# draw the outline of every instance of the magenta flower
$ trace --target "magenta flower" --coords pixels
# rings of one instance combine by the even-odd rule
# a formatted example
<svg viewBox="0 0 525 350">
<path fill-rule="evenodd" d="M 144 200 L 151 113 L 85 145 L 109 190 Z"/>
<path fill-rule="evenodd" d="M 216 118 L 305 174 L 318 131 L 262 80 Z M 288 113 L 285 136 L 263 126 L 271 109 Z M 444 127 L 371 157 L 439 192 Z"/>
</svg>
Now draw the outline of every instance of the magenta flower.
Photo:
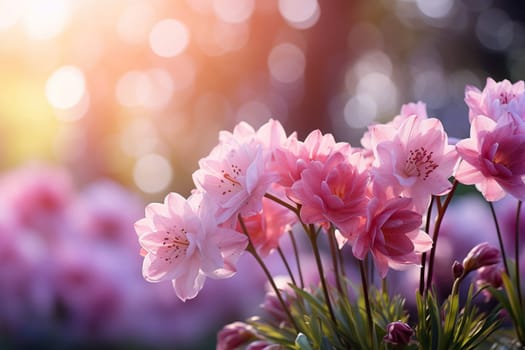
<svg viewBox="0 0 525 350">
<path fill-rule="evenodd" d="M 254 327 L 248 324 L 241 322 L 234 322 L 223 327 L 217 335 L 217 343 L 216 350 L 231 350 L 239 348 L 244 345 L 257 339 L 256 331 Z"/>
<path fill-rule="evenodd" d="M 307 224 L 323 224 L 329 222 L 333 223 L 341 232 L 344 236 L 350 239 L 356 232 L 361 219 L 365 215 L 367 202 L 366 191 L 369 177 L 367 172 L 360 169 L 359 163 L 361 158 L 357 152 L 348 158 L 341 153 L 335 153 L 324 162 L 313 160 L 301 174 L 301 179 L 292 186 L 290 195 L 292 199 L 301 205 L 300 215 L 303 222 Z"/>
<path fill-rule="evenodd" d="M 502 118 L 497 122 L 485 116 L 478 116 L 472 120 L 470 138 L 462 140 L 456 145 L 457 151 L 463 160 L 456 171 L 456 179 L 462 183 L 468 185 L 475 184 L 477 189 L 481 192 L 487 201 L 496 201 L 504 197 L 508 193 L 520 200 L 525 200 L 525 183 L 523 179 L 525 175 L 525 124 L 519 120 L 506 117 Z"/>
<path fill-rule="evenodd" d="M 363 231 L 357 237 L 352 246 L 354 256 L 362 261 L 370 251 L 380 276 L 384 278 L 387 274 L 388 268 L 401 269 L 407 265 L 417 265 L 420 261 L 419 254 L 430 249 L 432 245 L 432 240 L 424 231 L 420 230 L 422 219 L 420 214 L 412 210 L 412 200 L 408 198 L 395 198 L 387 199 L 376 196 L 370 200 L 367 211 L 366 225 Z"/>
<path fill-rule="evenodd" d="M 384 338 L 384 341 L 391 344 L 405 346 L 410 343 L 411 339 L 415 332 L 407 323 L 399 321 L 395 321 L 397 322 L 392 322 L 387 325 L 387 333 Z"/>
<path fill-rule="evenodd" d="M 482 91 L 475 87 L 471 86 L 467 86 L 465 90 L 465 101 L 469 108 L 469 121 L 472 122 L 474 118 L 480 115 L 486 116 L 494 120 L 498 120 L 501 116 L 505 116 L 509 113 L 518 115 L 523 119 L 525 116 L 525 85 L 523 81 L 519 81 L 514 84 L 507 80 L 496 82 L 491 78 L 487 78 L 486 85 Z"/>
<path fill-rule="evenodd" d="M 471 249 L 463 261 L 464 272 L 465 274 L 471 271 L 473 271 L 485 266 L 493 265 L 499 263 L 501 260 L 500 252 L 497 248 L 490 246 L 486 241 L 477 245 Z"/>
<path fill-rule="evenodd" d="M 146 217 L 135 223 L 135 229 L 139 237 L 139 241 L 145 252 L 143 267 L 143 275 L 149 282 L 158 282 L 164 280 L 172 280 L 177 295 L 182 301 L 195 297 L 203 286 L 206 277 L 222 278 L 231 276 L 235 271 L 229 260 L 232 256 L 239 257 L 233 252 L 239 252 L 245 249 L 247 243 L 246 237 L 235 231 L 217 226 L 212 217 L 201 218 L 198 214 L 208 212 L 192 206 L 192 201 L 187 200 L 175 193 L 170 193 L 163 204 L 152 203 L 146 207 Z"/>
<path fill-rule="evenodd" d="M 373 179 L 383 187 L 391 187 L 395 194 L 413 198 L 415 207 L 419 212 L 426 209 L 431 195 L 443 195 L 451 189 L 451 184 L 448 179 L 452 174 L 457 161 L 457 154 L 453 146 L 448 145 L 447 136 L 440 121 L 434 118 L 424 119 L 417 116 L 410 116 L 396 129 L 392 126 L 390 130 L 380 130 L 383 134 L 388 133 L 389 137 L 381 136 L 384 141 L 378 143 L 374 151 L 375 159 L 372 170 Z M 373 134 L 377 131 L 372 129 Z"/>
</svg>

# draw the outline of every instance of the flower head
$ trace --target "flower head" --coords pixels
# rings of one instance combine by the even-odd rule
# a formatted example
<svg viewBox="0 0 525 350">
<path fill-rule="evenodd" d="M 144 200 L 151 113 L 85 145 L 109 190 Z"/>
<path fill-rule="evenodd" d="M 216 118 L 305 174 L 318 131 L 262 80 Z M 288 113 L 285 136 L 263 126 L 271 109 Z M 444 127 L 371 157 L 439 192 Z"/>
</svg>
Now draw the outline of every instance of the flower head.
<svg viewBox="0 0 525 350">
<path fill-rule="evenodd" d="M 411 198 L 392 198 L 388 199 L 375 197 L 370 200 L 367 211 L 366 227 L 357 237 L 352 246 L 353 254 L 362 261 L 370 251 L 374 261 L 380 275 L 383 279 L 387 274 L 388 268 L 401 269 L 405 266 L 419 264 L 419 254 L 430 249 L 432 245 L 432 239 L 420 229 L 422 219 L 420 214 L 412 210 Z"/>
<path fill-rule="evenodd" d="M 235 271 L 229 262 L 230 257 L 239 255 L 232 252 L 244 250 L 247 244 L 246 237 L 232 230 L 218 227 L 212 217 L 202 218 L 198 216 L 197 209 L 192 206 L 192 202 L 187 200 L 175 193 L 170 193 L 163 204 L 152 203 L 146 207 L 146 217 L 135 223 L 135 229 L 144 252 L 143 275 L 148 281 L 157 282 L 164 280 L 172 280 L 177 295 L 182 301 L 195 297 L 203 286 L 206 276 L 218 278 L 231 276 Z"/>
<path fill-rule="evenodd" d="M 411 339 L 415 332 L 407 323 L 399 321 L 395 321 L 397 322 L 392 322 L 387 325 L 387 333 L 384 338 L 384 341 L 391 344 L 405 346 L 409 344 Z"/>
<path fill-rule="evenodd" d="M 517 115 L 524 119 L 525 115 L 524 103 L 525 101 L 525 85 L 523 81 L 519 81 L 514 84 L 507 80 L 496 82 L 491 78 L 487 78 L 486 85 L 482 91 L 475 87 L 471 86 L 467 86 L 465 90 L 465 101 L 469 109 L 469 120 L 472 122 L 478 115 L 483 115 L 495 121 L 509 113 Z"/>
<path fill-rule="evenodd" d="M 453 146 L 448 145 L 447 136 L 440 121 L 434 118 L 426 119 L 413 115 L 404 120 L 398 128 L 391 127 L 387 129 L 371 129 L 372 134 L 380 131 L 383 135 L 376 138 L 383 141 L 378 143 L 374 151 L 375 159 L 372 170 L 374 181 L 380 183 L 382 187 L 391 187 L 395 193 L 412 198 L 416 209 L 421 211 L 426 209 L 431 195 L 441 195 L 447 193 L 452 187 L 448 179 L 452 174 L 457 161 L 457 155 Z"/>
<path fill-rule="evenodd" d="M 369 177 L 367 172 L 362 170 L 359 165 L 360 157 L 357 153 L 348 158 L 343 153 L 335 153 L 324 162 L 313 160 L 301 174 L 301 179 L 293 184 L 291 191 L 291 198 L 301 205 L 300 216 L 304 223 L 311 224 L 322 224 L 331 222 L 338 228 L 344 236 L 349 237 L 354 235 L 361 219 L 365 214 L 367 201 L 366 192 Z"/>
<path fill-rule="evenodd" d="M 473 271 L 485 266 L 493 265 L 499 263 L 501 259 L 500 253 L 498 249 L 489 245 L 487 242 L 484 242 L 479 244 L 472 248 L 463 261 L 464 271 L 465 274 L 471 271 Z"/>
<path fill-rule="evenodd" d="M 524 180 L 525 172 L 525 123 L 519 120 L 505 117 L 496 121 L 481 115 L 472 120 L 470 138 L 462 140 L 456 145 L 457 150 L 462 159 L 455 176 L 461 183 L 469 185 L 474 184 L 488 201 L 496 201 L 504 197 L 508 193 L 520 200 L 525 200 L 525 184 Z"/>
<path fill-rule="evenodd" d="M 216 350 L 231 350 L 236 349 L 254 340 L 258 339 L 257 337 L 255 328 L 246 323 L 240 322 L 234 322 L 223 327 L 217 335 L 217 345 Z"/>
</svg>

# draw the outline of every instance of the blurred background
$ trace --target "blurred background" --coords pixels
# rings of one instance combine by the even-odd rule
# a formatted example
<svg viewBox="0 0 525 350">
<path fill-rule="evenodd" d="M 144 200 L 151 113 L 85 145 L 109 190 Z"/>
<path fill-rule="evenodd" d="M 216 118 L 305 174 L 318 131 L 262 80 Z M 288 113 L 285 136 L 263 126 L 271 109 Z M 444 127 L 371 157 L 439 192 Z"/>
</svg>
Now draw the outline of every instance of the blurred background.
<svg viewBox="0 0 525 350">
<path fill-rule="evenodd" d="M 226 323 L 252 314 L 262 300 L 264 279 L 249 259 L 232 281 L 209 281 L 198 299 L 183 303 L 177 301 L 169 283 L 155 285 L 143 282 L 140 271 L 141 257 L 132 224 L 142 216 L 146 202 L 161 201 L 170 190 L 187 196 L 193 187 L 191 176 L 199 161 L 217 143 L 218 130 L 229 129 L 243 119 L 257 128 L 270 118 L 279 119 L 289 133 L 296 130 L 301 139 L 314 129 L 333 133 L 338 141 L 347 141 L 356 147 L 367 124 L 391 120 L 405 102 L 424 101 L 431 116 L 441 118 L 450 137 L 468 136 L 467 109 L 463 101 L 465 84 L 483 87 L 487 78 L 521 80 L 525 77 L 525 12 L 521 1 L 471 0 L 389 0 L 375 1 L 331 0 L 0 0 L 0 348 L 31 348 L 36 344 L 59 348 L 98 344 L 113 348 L 154 348 L 195 349 L 214 348 L 216 331 Z"/>
</svg>

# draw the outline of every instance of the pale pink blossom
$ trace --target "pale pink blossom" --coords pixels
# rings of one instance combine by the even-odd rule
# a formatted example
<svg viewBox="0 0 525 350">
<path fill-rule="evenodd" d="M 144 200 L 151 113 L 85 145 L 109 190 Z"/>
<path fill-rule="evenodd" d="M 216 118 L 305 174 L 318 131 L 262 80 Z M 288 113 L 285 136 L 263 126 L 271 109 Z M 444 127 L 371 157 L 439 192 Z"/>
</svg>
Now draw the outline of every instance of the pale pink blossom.
<svg viewBox="0 0 525 350">
<path fill-rule="evenodd" d="M 247 143 L 239 142 L 235 137 L 223 138 L 224 142 L 215 147 L 209 155 L 198 162 L 200 167 L 192 176 L 198 190 L 206 192 L 217 205 L 217 209 L 215 213 L 218 223 L 235 220 L 237 215 L 248 216 L 257 214 L 262 209 L 262 199 L 268 188 L 278 178 L 275 174 L 267 169 L 266 165 L 268 157 L 263 145 L 253 140 Z"/>
<path fill-rule="evenodd" d="M 481 192 L 487 201 L 496 201 L 504 197 L 508 193 L 520 200 L 525 200 L 525 124 L 518 120 L 506 117 L 500 118 L 497 122 L 485 116 L 478 116 L 472 120 L 470 138 L 462 140 L 456 145 L 457 150 L 462 159 L 455 176 L 458 181 L 468 185 L 475 184 L 477 189 Z"/>
<path fill-rule="evenodd" d="M 361 157 L 359 153 L 355 153 L 348 157 L 339 152 L 331 155 L 325 162 L 312 160 L 301 174 L 301 179 L 293 184 L 290 193 L 291 198 L 301 205 L 300 216 L 305 224 L 323 224 L 331 222 L 338 228 L 344 236 L 350 239 L 355 234 L 361 219 L 365 214 L 368 199 L 366 193 L 369 177 L 367 171 L 363 171 L 360 165 Z"/>
<path fill-rule="evenodd" d="M 469 108 L 469 118 L 470 122 L 479 115 L 483 115 L 497 121 L 501 116 L 505 116 L 509 113 L 519 116 L 523 119 L 525 116 L 525 85 L 523 81 L 519 81 L 513 84 L 509 80 L 504 80 L 500 82 L 496 82 L 491 78 L 487 78 L 486 84 L 482 91 L 475 87 L 471 86 L 467 86 L 465 90 L 465 101 Z"/>
<path fill-rule="evenodd" d="M 368 127 L 368 130 L 363 135 L 361 139 L 361 145 L 366 149 L 371 151 L 381 142 L 390 140 L 394 136 L 395 132 L 402 124 L 405 120 L 414 115 L 421 119 L 427 119 L 428 117 L 425 103 L 418 101 L 419 102 L 405 104 L 401 106 L 400 114 L 396 116 L 389 122 L 382 124 L 374 124 Z"/>
<path fill-rule="evenodd" d="M 394 198 L 386 199 L 381 196 L 375 196 L 370 200 L 367 210 L 366 224 L 363 230 L 357 237 L 352 246 L 353 254 L 362 261 L 370 251 L 379 274 L 383 279 L 387 274 L 389 267 L 397 270 L 402 269 L 408 265 L 417 265 L 420 261 L 419 254 L 430 249 L 432 245 L 432 239 L 420 228 L 422 221 L 422 215 L 412 210 L 411 198 Z"/>
<path fill-rule="evenodd" d="M 391 127 L 371 130 L 372 134 L 381 133 L 380 139 L 385 141 L 379 142 L 374 150 L 375 158 L 372 170 L 373 180 L 383 187 L 391 187 L 394 193 L 413 199 L 417 210 L 424 211 L 429 203 L 431 195 L 442 195 L 447 193 L 452 186 L 448 179 L 452 174 L 457 162 L 457 154 L 453 146 L 449 145 L 447 136 L 440 121 L 435 118 L 424 119 L 414 115 L 405 119 L 398 128 Z"/>
<path fill-rule="evenodd" d="M 191 203 L 176 193 L 170 193 L 163 204 L 154 203 L 146 206 L 146 217 L 135 223 L 135 229 L 139 237 L 139 241 L 145 252 L 143 268 L 143 275 L 149 282 L 157 282 L 171 279 L 177 295 L 182 301 L 195 297 L 203 286 L 206 276 L 213 277 L 229 277 L 236 271 L 226 271 L 225 260 L 223 249 L 230 251 L 230 247 L 234 246 L 241 250 L 246 247 L 246 237 L 232 230 L 219 227 L 213 221 L 211 216 L 203 220 L 196 213 L 197 209 L 192 207 Z"/>
<path fill-rule="evenodd" d="M 237 349 L 257 339 L 258 339 L 256 329 L 252 326 L 243 322 L 237 322 L 232 323 L 225 326 L 218 332 L 217 337 L 217 343 L 216 350 L 232 350 Z"/>
</svg>

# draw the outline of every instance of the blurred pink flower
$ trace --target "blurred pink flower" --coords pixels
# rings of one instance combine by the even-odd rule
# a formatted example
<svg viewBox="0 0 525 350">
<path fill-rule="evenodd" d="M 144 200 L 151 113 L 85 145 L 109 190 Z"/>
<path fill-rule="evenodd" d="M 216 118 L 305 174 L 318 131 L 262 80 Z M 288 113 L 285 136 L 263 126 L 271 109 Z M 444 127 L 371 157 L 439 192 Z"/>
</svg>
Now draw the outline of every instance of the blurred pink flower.
<svg viewBox="0 0 525 350">
<path fill-rule="evenodd" d="M 428 250 L 432 247 L 432 240 L 424 231 L 420 230 L 422 219 L 420 214 L 412 210 L 411 198 L 393 198 L 389 199 L 373 197 L 368 204 L 366 225 L 363 231 L 357 237 L 352 246 L 353 253 L 358 259 L 363 260 L 367 254 L 371 253 L 379 274 L 383 279 L 387 274 L 389 268 L 402 269 L 408 265 L 416 265 L 420 263 L 419 254 Z"/>
<path fill-rule="evenodd" d="M 481 192 L 487 201 L 496 201 L 504 197 L 508 193 L 520 200 L 525 200 L 525 183 L 523 178 L 525 174 L 525 122 L 508 117 L 502 117 L 497 122 L 487 117 L 481 115 L 474 118 L 471 125 L 470 138 L 462 140 L 456 145 L 457 150 L 462 159 L 455 176 L 461 183 L 469 185 L 475 184 L 477 189 Z"/>
<path fill-rule="evenodd" d="M 368 172 L 360 169 L 361 156 L 355 152 L 349 159 L 342 153 L 338 152 L 333 154 L 325 161 L 312 161 L 301 174 L 301 179 L 292 186 L 290 193 L 291 198 L 301 205 L 300 216 L 305 224 L 323 224 L 331 221 L 341 232 L 344 236 L 350 239 L 355 235 L 361 219 L 365 214 L 367 201 L 366 191 L 369 178 Z"/>
<path fill-rule="evenodd" d="M 170 193 L 166 198 L 164 204 L 153 203 L 146 207 L 146 217 L 136 222 L 135 227 L 140 243 L 146 252 L 143 268 L 144 277 L 149 281 L 154 282 L 171 279 L 178 297 L 183 301 L 195 297 L 203 286 L 206 276 L 213 277 L 229 277 L 235 272 L 230 266 L 226 267 L 222 250 L 232 250 L 232 246 L 241 252 L 246 246 L 246 237 L 230 229 L 217 227 L 211 216 L 202 221 L 188 201 L 176 193 Z M 228 256 L 233 255 L 228 251 Z"/>
<path fill-rule="evenodd" d="M 457 161 L 457 154 L 453 146 L 448 145 L 447 135 L 444 131 L 441 123 L 438 119 L 432 118 L 426 119 L 413 115 L 402 122 L 398 129 L 392 127 L 388 130 L 382 130 L 381 133 L 388 134 L 388 138 L 382 135 L 378 138 L 384 141 L 378 143 L 374 151 L 375 159 L 372 170 L 373 181 L 382 185 L 380 187 L 392 187 L 394 193 L 413 198 L 415 208 L 419 211 L 424 211 L 428 205 L 431 195 L 443 195 L 451 189 L 451 184 L 448 179 L 452 174 Z M 372 128 L 373 135 L 379 130 Z"/>
<path fill-rule="evenodd" d="M 238 321 L 227 325 L 222 328 L 217 335 L 217 343 L 216 350 L 232 350 L 237 349 L 246 344 L 258 338 L 257 337 L 255 328 L 248 324 Z"/>
<path fill-rule="evenodd" d="M 482 267 L 496 264 L 500 262 L 501 258 L 499 249 L 491 246 L 486 242 L 482 242 L 472 248 L 464 259 L 462 263 L 465 271 L 465 274 L 478 269 Z"/>
<path fill-rule="evenodd" d="M 484 115 L 493 120 L 498 120 L 500 117 L 505 116 L 509 113 L 514 114 L 525 119 L 525 85 L 523 81 L 519 81 L 514 84 L 507 80 L 496 82 L 491 78 L 487 78 L 485 87 L 481 92 L 477 87 L 467 86 L 465 90 L 465 101 L 469 109 L 469 121 L 472 122 L 474 118 L 480 115 Z"/>
</svg>

